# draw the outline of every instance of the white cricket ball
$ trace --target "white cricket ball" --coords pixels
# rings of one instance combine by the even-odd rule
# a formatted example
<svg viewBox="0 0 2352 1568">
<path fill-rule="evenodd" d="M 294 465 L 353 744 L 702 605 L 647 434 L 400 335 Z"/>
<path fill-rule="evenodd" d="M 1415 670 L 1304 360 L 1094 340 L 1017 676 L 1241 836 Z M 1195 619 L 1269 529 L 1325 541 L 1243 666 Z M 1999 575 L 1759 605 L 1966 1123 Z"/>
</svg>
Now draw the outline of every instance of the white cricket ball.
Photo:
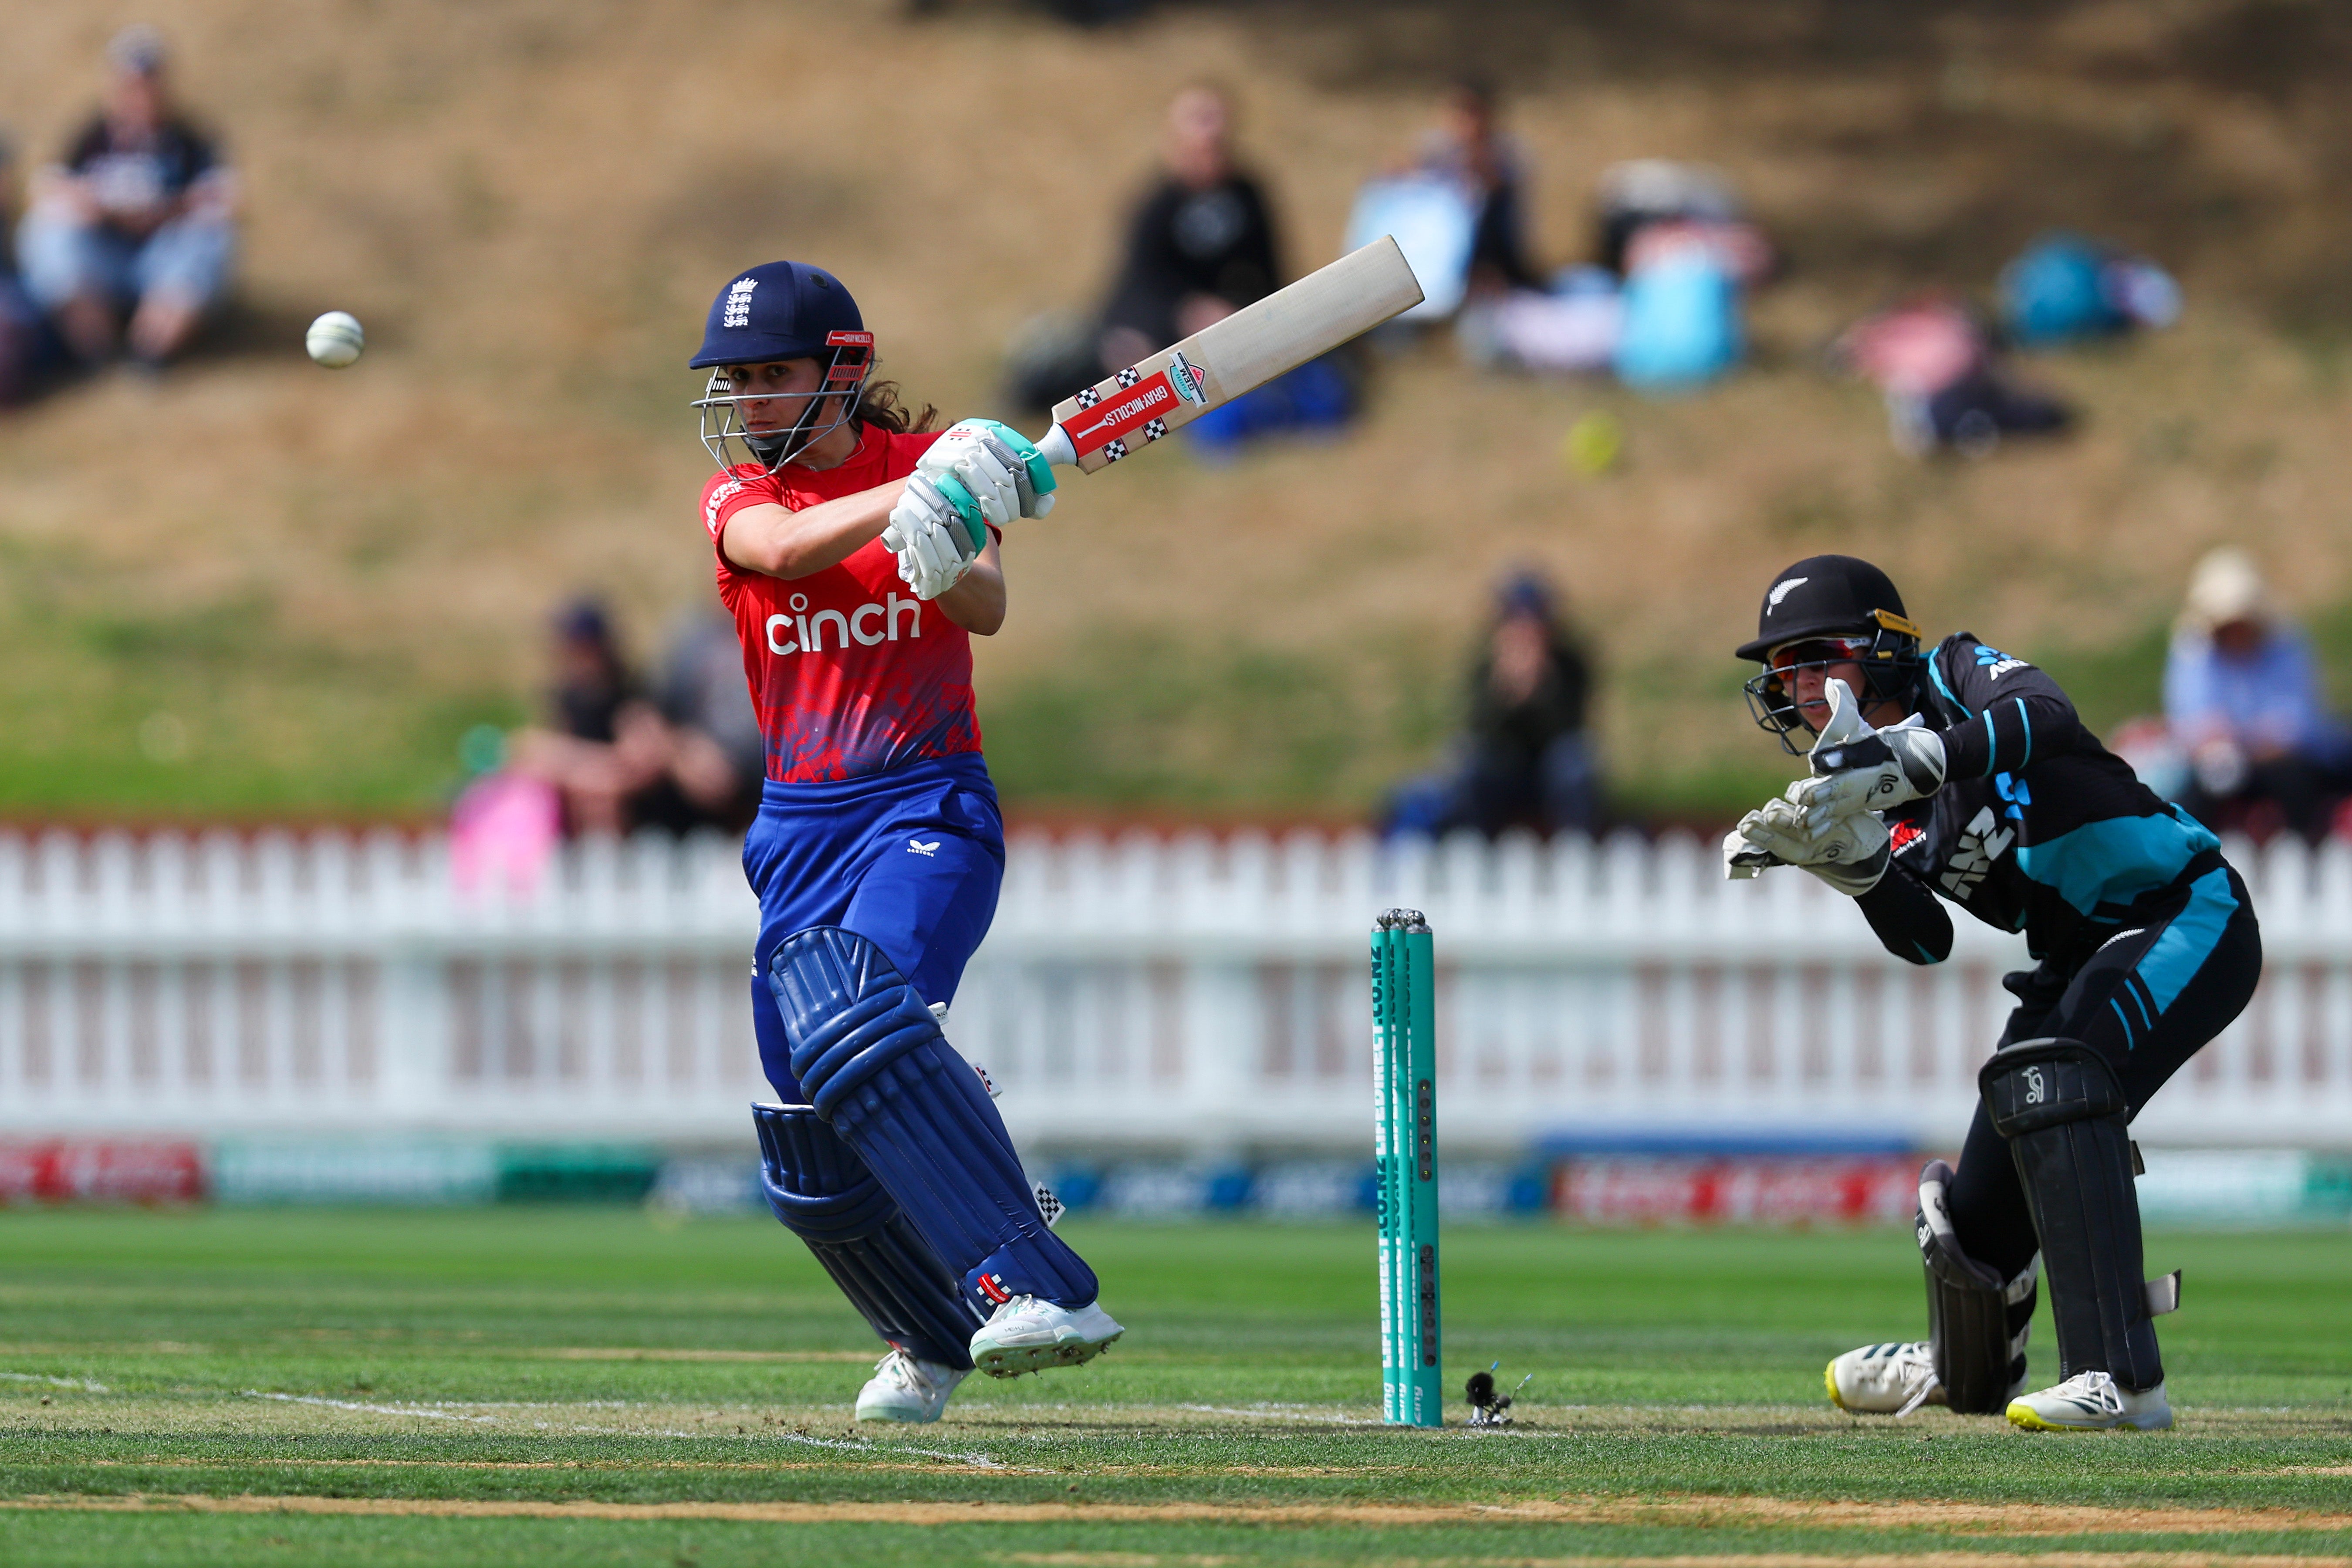
<svg viewBox="0 0 2352 1568">
<path fill-rule="evenodd" d="M 307 330 L 305 342 L 310 357 L 320 365 L 338 369 L 349 366 L 360 357 L 364 346 L 364 334 L 361 324 L 355 317 L 345 311 L 332 310 L 319 316 Z"/>
</svg>

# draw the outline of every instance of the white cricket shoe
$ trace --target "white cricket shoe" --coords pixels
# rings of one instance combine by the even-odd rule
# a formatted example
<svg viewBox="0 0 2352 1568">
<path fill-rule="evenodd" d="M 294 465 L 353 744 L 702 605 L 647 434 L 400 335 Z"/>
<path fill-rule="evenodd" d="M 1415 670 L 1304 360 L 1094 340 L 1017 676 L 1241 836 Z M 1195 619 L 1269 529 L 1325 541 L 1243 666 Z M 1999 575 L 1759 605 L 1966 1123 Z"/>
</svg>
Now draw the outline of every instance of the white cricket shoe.
<svg viewBox="0 0 2352 1568">
<path fill-rule="evenodd" d="M 1122 1335 L 1124 1329 L 1094 1301 L 1078 1308 L 1065 1308 L 1032 1296 L 1014 1296 L 1000 1306 L 970 1342 L 976 1369 L 1003 1379 L 1057 1366 L 1077 1365 L 1093 1358 Z"/>
<path fill-rule="evenodd" d="M 895 1346 L 877 1364 L 875 1373 L 860 1392 L 856 1407 L 856 1420 L 925 1424 L 939 1421 L 955 1388 L 970 1374 L 967 1371 L 921 1360 Z"/>
<path fill-rule="evenodd" d="M 2023 1429 L 2054 1431 L 2090 1431 L 2126 1428 L 2139 1430 L 2168 1429 L 2174 1422 L 2163 1383 L 2149 1390 L 2136 1392 L 2122 1388 L 2106 1371 L 2087 1371 L 2050 1388 L 2011 1399 L 2007 1408 L 2007 1420 Z"/>
<path fill-rule="evenodd" d="M 1934 1369 L 1931 1343 L 1926 1342 L 1870 1344 L 1842 1354 L 1829 1363 L 1824 1374 L 1829 1397 L 1839 1408 L 1852 1412 L 1905 1415 L 1924 1405 L 1945 1405 L 1948 1399 Z"/>
</svg>

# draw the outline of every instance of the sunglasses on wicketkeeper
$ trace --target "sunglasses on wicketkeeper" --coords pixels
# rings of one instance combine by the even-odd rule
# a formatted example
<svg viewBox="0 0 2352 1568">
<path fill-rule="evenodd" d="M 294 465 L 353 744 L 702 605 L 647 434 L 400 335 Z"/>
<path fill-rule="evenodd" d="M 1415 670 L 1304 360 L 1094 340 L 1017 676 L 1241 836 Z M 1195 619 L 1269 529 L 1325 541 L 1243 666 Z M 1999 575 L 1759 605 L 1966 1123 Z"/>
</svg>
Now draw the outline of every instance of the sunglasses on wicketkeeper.
<svg viewBox="0 0 2352 1568">
<path fill-rule="evenodd" d="M 1863 661 L 1873 654 L 1876 639 L 1871 637 L 1833 637 L 1808 639 L 1772 649 L 1768 658 L 1769 667 L 1774 673 L 1784 675 L 1801 666 Z"/>
</svg>

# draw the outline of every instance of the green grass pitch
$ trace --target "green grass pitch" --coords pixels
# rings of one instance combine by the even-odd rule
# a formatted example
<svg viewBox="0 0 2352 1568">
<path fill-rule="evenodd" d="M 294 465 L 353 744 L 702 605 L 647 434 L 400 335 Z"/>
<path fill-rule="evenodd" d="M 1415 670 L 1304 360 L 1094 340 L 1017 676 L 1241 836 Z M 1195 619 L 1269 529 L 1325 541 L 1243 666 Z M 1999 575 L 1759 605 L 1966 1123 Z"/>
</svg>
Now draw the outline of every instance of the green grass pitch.
<svg viewBox="0 0 2352 1568">
<path fill-rule="evenodd" d="M 2047 1554 L 2124 1565 L 2352 1560 L 2352 1238 L 2342 1233 L 2153 1236 L 2150 1268 L 2186 1266 L 2185 1309 L 2163 1327 L 2179 1428 L 2164 1435 L 2041 1436 L 1935 1410 L 1900 1422 L 1842 1415 L 1822 1399 L 1823 1362 L 1862 1340 L 1916 1334 L 1924 1307 L 1904 1232 L 1601 1232 L 1539 1226 L 1454 1227 L 1444 1240 L 1447 1387 L 1497 1359 L 1507 1386 L 1531 1373 L 1511 1430 L 1416 1432 L 1380 1426 L 1371 1226 L 1071 1224 L 1129 1334 L 1094 1366 L 1007 1383 L 968 1382 L 945 1423 L 916 1431 L 855 1429 L 848 1406 L 874 1353 L 859 1324 L 796 1243 L 761 1220 L 664 1221 L 632 1210 L 511 1209 L 461 1212 L 0 1212 L 0 1563 L 950 1564 L 1612 1563 L 1967 1568 Z M 2037 1371 L 2054 1367 L 2046 1321 L 2035 1329 Z"/>
</svg>

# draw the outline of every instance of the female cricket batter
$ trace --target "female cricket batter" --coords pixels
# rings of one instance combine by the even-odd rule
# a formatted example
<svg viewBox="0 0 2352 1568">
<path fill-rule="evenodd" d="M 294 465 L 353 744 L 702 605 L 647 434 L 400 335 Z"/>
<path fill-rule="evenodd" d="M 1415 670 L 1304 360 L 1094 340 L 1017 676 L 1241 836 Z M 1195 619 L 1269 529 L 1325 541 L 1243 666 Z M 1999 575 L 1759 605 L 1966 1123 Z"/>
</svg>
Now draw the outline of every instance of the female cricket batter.
<svg viewBox="0 0 2352 1568">
<path fill-rule="evenodd" d="M 2260 936 L 2246 889 L 2209 831 L 2152 794 L 2082 725 L 2063 690 L 2039 669 L 1958 632 L 1926 655 L 1886 574 L 1853 557 L 1820 555 L 1782 571 L 1764 596 L 1757 637 L 1736 653 L 1764 667 L 1746 686 L 1759 725 L 1782 736 L 1811 731 L 1810 776 L 1741 822 L 1724 847 L 1735 878 L 1777 863 L 1801 866 L 1854 900 L 1890 952 L 1926 965 L 1948 956 L 1953 929 L 1938 895 L 2001 931 L 2022 931 L 2036 967 L 2004 977 L 2019 1003 L 1979 1079 L 1980 1099 L 1956 1172 L 1938 1160 L 1923 1171 L 1916 1231 L 1927 1279 L 1929 1340 L 1861 1347 L 1829 1363 L 1829 1395 L 1844 1409 L 1901 1413 L 1932 1402 L 2040 1429 L 2160 1428 L 2172 1425 L 2152 1318 L 2177 1306 L 2179 1275 L 2145 1283 L 2128 1121 L 2179 1068 L 2243 1009 L 2261 971 Z M 2049 1277 L 2063 1381 L 2027 1394 L 2025 1341 L 2035 1299 L 2036 1248 Z"/>
<path fill-rule="evenodd" d="M 782 1103 L 753 1107 L 769 1202 L 890 1347 L 856 1403 L 860 1420 L 934 1421 L 973 1366 L 1003 1377 L 1089 1360 L 1119 1336 L 1087 1265 L 1049 1229 L 982 1079 L 946 1043 L 940 1025 L 961 973 L 992 918 L 1004 858 L 1001 821 L 975 716 L 969 637 L 998 630 L 1007 604 L 993 529 L 1049 509 L 1054 478 L 1033 445 L 1004 426 L 976 419 L 933 435 L 898 406 L 889 384 L 868 384 L 875 342 L 847 289 L 824 270 L 787 260 L 749 269 L 719 292 L 691 366 L 712 373 L 700 409 L 704 443 L 721 465 L 701 497 L 722 599 L 735 620 L 767 753 L 762 801 L 743 859 L 762 910 L 751 991 L 761 1064 Z"/>
</svg>

